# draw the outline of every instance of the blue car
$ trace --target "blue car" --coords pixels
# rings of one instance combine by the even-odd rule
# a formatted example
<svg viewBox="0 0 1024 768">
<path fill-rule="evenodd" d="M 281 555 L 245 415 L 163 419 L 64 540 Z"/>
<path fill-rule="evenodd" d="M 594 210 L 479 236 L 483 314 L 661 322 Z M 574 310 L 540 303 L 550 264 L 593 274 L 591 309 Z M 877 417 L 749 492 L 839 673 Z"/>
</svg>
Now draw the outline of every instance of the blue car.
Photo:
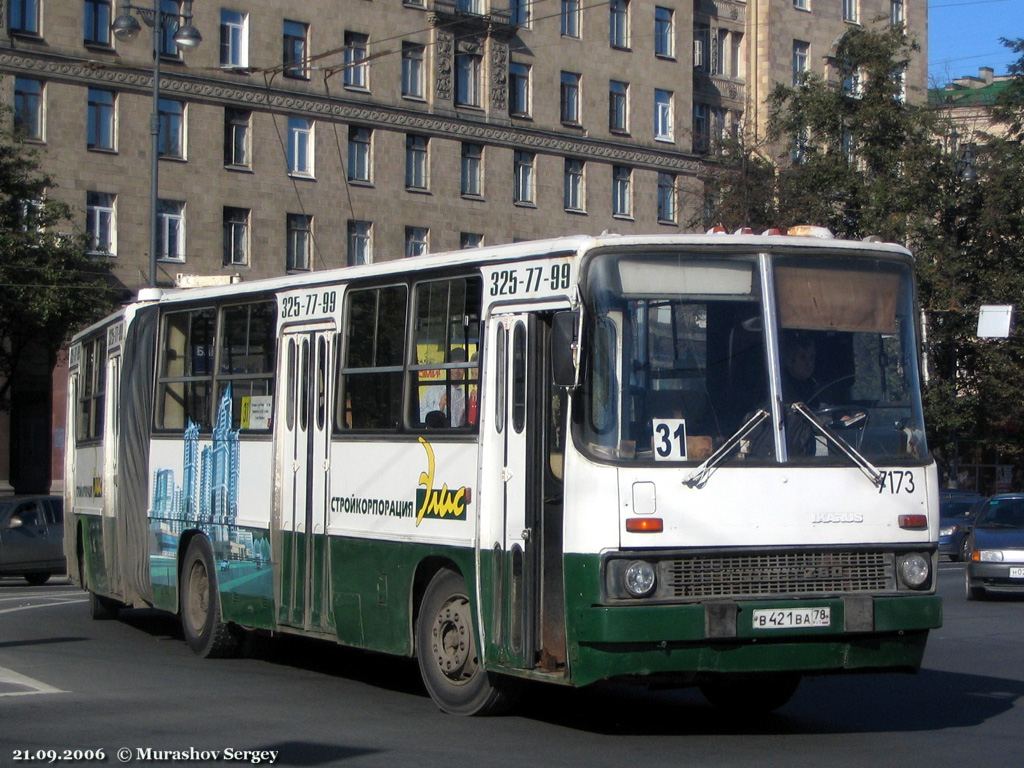
<svg viewBox="0 0 1024 768">
<path fill-rule="evenodd" d="M 978 508 L 972 529 L 967 540 L 969 555 L 965 571 L 965 594 L 968 600 L 984 598 L 991 593 L 1013 593 L 1024 594 L 1024 493 L 994 495 Z"/>
<path fill-rule="evenodd" d="M 940 492 L 940 515 L 939 554 L 947 556 L 954 562 L 967 558 L 965 552 L 967 539 L 976 509 L 986 498 L 976 492 L 951 489 L 945 489 Z"/>
</svg>

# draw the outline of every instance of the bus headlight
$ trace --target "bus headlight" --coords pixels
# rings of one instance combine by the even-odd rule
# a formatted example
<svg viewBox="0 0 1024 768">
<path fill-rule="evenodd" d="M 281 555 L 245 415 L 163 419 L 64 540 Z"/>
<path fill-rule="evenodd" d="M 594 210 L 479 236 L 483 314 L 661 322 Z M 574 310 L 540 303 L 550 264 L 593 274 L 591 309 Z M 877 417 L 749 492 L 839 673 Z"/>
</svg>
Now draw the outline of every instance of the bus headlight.
<svg viewBox="0 0 1024 768">
<path fill-rule="evenodd" d="M 926 557 L 918 553 L 909 553 L 898 558 L 898 566 L 901 579 L 905 585 L 913 589 L 920 588 L 928 582 L 930 575 L 930 562 Z"/>
<path fill-rule="evenodd" d="M 623 584 L 627 592 L 632 596 L 637 598 L 646 596 L 653 591 L 656 581 L 655 569 L 650 563 L 643 561 L 635 561 L 629 564 L 623 573 Z"/>
</svg>

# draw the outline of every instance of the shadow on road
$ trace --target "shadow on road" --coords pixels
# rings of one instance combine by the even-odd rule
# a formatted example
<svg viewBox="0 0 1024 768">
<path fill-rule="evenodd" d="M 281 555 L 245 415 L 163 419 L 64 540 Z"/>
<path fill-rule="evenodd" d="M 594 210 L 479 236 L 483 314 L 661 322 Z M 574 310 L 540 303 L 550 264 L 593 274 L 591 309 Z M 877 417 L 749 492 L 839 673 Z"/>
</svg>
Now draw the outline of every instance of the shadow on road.
<svg viewBox="0 0 1024 768">
<path fill-rule="evenodd" d="M 0 649 L 7 649 L 19 647 L 23 647 L 80 642 L 89 640 L 85 637 L 52 637 L 50 638 L 45 638 L 21 641 L 0 641 Z"/>
</svg>

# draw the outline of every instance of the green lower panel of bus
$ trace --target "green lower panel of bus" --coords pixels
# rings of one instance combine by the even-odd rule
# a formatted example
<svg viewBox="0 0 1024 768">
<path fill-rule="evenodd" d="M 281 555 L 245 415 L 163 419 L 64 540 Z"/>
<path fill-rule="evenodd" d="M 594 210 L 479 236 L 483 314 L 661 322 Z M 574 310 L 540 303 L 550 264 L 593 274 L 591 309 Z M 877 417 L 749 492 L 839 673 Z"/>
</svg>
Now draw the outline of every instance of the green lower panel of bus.
<svg viewBox="0 0 1024 768">
<path fill-rule="evenodd" d="M 600 605 L 600 563 L 598 557 L 570 555 L 565 560 L 569 657 L 573 684 L 582 685 L 609 678 L 634 675 L 792 671 L 820 672 L 865 669 L 917 669 L 920 665 L 929 629 L 942 626 L 941 599 L 927 594 L 884 597 L 830 598 L 804 600 L 720 601 L 679 605 Z M 793 622 L 809 621 L 822 626 L 791 626 Z"/>
<path fill-rule="evenodd" d="M 82 586 L 90 591 L 104 595 L 109 594 L 111 590 L 111 581 L 108 573 L 106 548 L 104 544 L 103 527 L 103 518 L 98 515 L 79 515 L 78 520 L 82 539 L 82 558 L 80 565 L 82 570 L 83 582 Z"/>
</svg>

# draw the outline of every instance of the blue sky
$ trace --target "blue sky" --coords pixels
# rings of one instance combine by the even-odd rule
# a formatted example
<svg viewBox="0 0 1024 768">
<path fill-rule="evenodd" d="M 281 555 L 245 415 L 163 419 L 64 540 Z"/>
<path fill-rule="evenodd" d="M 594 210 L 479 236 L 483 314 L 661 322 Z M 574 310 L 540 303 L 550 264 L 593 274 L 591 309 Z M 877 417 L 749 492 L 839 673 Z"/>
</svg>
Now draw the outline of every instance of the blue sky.
<svg viewBox="0 0 1024 768">
<path fill-rule="evenodd" d="M 999 42 L 999 38 L 1024 38 L 1024 0 L 928 0 L 929 24 L 928 56 L 929 62 L 929 85 L 941 85 L 956 77 L 976 74 L 980 66 L 990 66 L 999 74 L 1006 74 L 1008 66 L 1016 57 Z"/>
</svg>

